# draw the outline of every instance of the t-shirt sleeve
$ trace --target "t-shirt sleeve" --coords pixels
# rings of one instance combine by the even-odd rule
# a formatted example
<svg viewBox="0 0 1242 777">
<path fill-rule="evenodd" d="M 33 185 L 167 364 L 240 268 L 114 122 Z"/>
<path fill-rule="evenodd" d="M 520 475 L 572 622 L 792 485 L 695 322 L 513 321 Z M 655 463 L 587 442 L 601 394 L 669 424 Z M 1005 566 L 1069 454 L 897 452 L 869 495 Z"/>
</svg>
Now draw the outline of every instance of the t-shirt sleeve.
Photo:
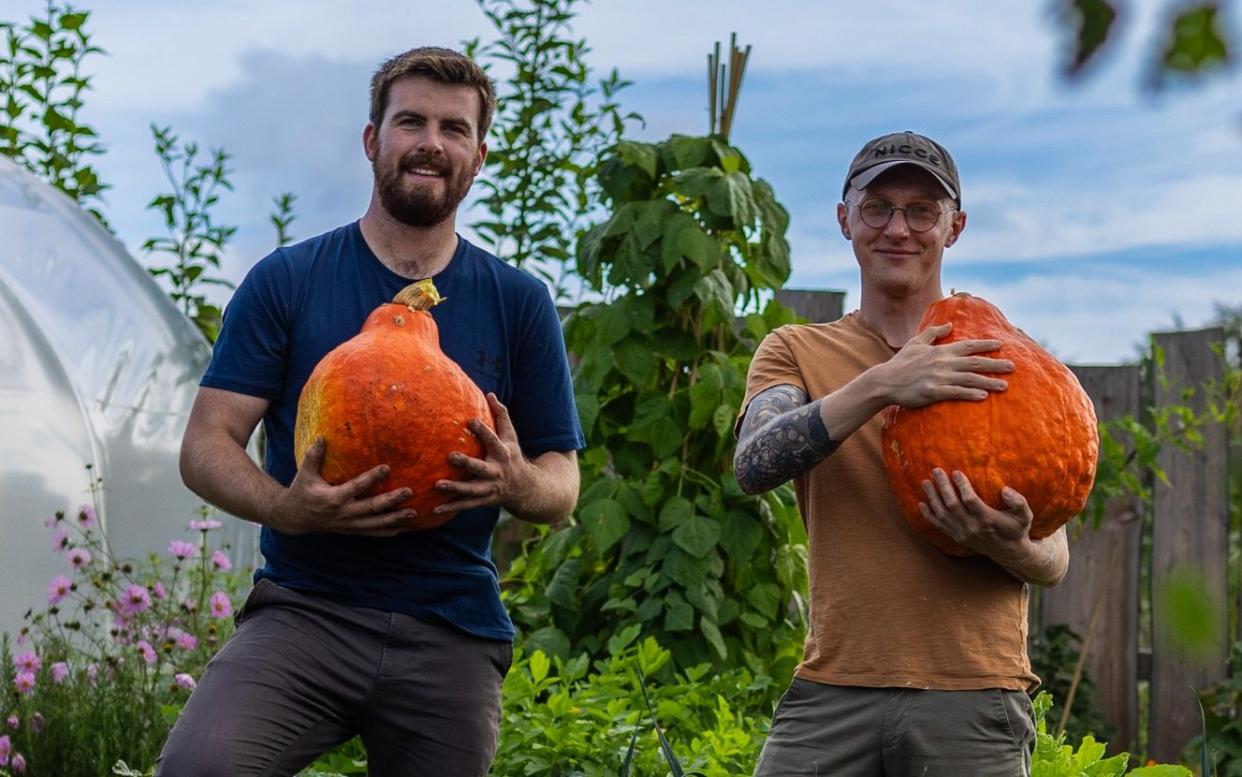
<svg viewBox="0 0 1242 777">
<path fill-rule="evenodd" d="M 211 361 L 200 385 L 273 400 L 280 396 L 287 369 L 287 350 L 291 317 L 292 278 L 287 258 L 279 250 L 257 263 L 247 274 L 226 307 L 220 332 L 213 349 Z"/>
<path fill-rule="evenodd" d="M 581 429 L 559 315 L 547 290 L 541 286 L 530 297 L 525 307 L 516 367 L 514 388 L 508 407 L 524 455 L 533 458 L 546 452 L 579 450 L 585 448 L 585 440 Z"/>
<path fill-rule="evenodd" d="M 806 390 L 802 373 L 788 344 L 779 329 L 769 333 L 760 344 L 748 369 L 746 391 L 734 428 L 734 435 L 737 436 L 750 403 L 759 393 L 778 385 L 790 385 Z"/>
</svg>

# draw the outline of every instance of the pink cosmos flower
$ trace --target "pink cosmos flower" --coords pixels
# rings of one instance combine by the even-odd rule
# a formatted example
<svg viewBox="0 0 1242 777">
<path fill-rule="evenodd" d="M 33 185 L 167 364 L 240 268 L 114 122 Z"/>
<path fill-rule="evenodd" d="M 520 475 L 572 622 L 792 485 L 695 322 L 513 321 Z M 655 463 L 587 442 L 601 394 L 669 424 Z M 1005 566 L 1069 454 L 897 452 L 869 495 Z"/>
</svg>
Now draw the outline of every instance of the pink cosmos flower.
<svg viewBox="0 0 1242 777">
<path fill-rule="evenodd" d="M 59 684 L 69 675 L 70 671 L 68 664 L 65 662 L 55 662 L 51 667 L 51 675 L 54 683 Z"/>
<path fill-rule="evenodd" d="M 35 652 L 28 651 L 13 657 L 13 663 L 14 667 L 17 672 L 37 673 L 42 665 L 41 660 Z"/>
<path fill-rule="evenodd" d="M 193 651 L 197 645 L 197 639 L 194 634 L 186 633 L 182 633 L 176 640 L 178 646 L 185 651 Z"/>
<path fill-rule="evenodd" d="M 212 555 L 212 565 L 218 570 L 226 572 L 232 570 L 232 565 L 227 555 L 220 550 L 215 550 Z"/>
<path fill-rule="evenodd" d="M 210 601 L 211 615 L 216 618 L 228 618 L 232 613 L 231 602 L 225 593 L 217 591 L 211 596 Z"/>
<path fill-rule="evenodd" d="M 10 756 L 12 752 L 12 745 L 9 735 L 0 736 L 0 766 L 4 766 L 8 764 Z"/>
<path fill-rule="evenodd" d="M 156 581 L 152 587 L 152 592 L 157 599 L 165 599 L 167 596 L 167 592 L 165 587 L 160 581 Z"/>
<path fill-rule="evenodd" d="M 65 555 L 68 560 L 75 569 L 83 569 L 91 563 L 92 557 L 89 551 L 83 548 L 73 548 Z"/>
<path fill-rule="evenodd" d="M 149 665 L 155 663 L 157 659 L 156 651 L 147 640 L 142 640 L 137 643 L 137 649 L 142 656 L 144 662 Z"/>
<path fill-rule="evenodd" d="M 23 671 L 16 674 L 14 681 L 14 687 L 20 694 L 27 695 L 32 692 L 36 684 L 36 675 L 32 672 Z"/>
<path fill-rule="evenodd" d="M 54 551 L 61 552 L 70 548 L 70 534 L 67 528 L 62 526 L 53 531 L 53 538 L 52 547 Z"/>
<path fill-rule="evenodd" d="M 191 691 L 196 688 L 196 682 L 192 676 L 187 673 L 178 673 L 174 675 L 174 680 L 177 686 Z"/>
<path fill-rule="evenodd" d="M 12 729 L 17 729 L 20 725 L 20 720 L 14 713 L 8 717 L 6 721 L 8 725 Z"/>
<path fill-rule="evenodd" d="M 191 520 L 188 525 L 191 530 L 202 531 L 209 531 L 218 529 L 223 525 L 219 521 L 212 519 L 206 519 L 202 520 Z"/>
<path fill-rule="evenodd" d="M 138 585 L 129 585 L 125 591 L 120 602 L 120 614 L 126 617 L 142 612 L 150 608 L 151 604 L 151 598 L 146 588 Z"/>
<path fill-rule="evenodd" d="M 84 504 L 79 507 L 77 516 L 78 524 L 81 529 L 88 529 L 94 526 L 96 522 L 96 514 L 92 505 Z"/>
<path fill-rule="evenodd" d="M 24 774 L 26 770 L 26 761 L 23 755 L 19 753 L 15 753 L 12 758 L 11 763 L 11 767 L 14 774 Z"/>
<path fill-rule="evenodd" d="M 179 540 L 172 540 L 168 547 L 168 552 L 177 559 L 183 560 L 195 554 L 197 550 L 196 546 L 190 542 Z"/>
<path fill-rule="evenodd" d="M 87 666 L 86 675 L 87 673 L 88 683 L 91 687 L 95 686 L 98 670 L 98 665 L 92 663 Z"/>
<path fill-rule="evenodd" d="M 69 592 L 73 583 L 68 577 L 61 575 L 56 575 L 50 582 L 48 586 L 48 600 L 49 604 L 54 605 L 59 604 Z"/>
</svg>

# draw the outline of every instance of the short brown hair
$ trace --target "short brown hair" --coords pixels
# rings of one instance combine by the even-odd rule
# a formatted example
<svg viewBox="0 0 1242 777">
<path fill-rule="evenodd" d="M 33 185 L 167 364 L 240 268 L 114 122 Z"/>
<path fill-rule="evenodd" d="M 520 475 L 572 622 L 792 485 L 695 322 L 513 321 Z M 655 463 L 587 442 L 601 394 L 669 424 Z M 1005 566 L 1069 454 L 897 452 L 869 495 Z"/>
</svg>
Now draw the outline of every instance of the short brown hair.
<svg viewBox="0 0 1242 777">
<path fill-rule="evenodd" d="M 439 47 L 418 47 L 390 58 L 379 67 L 372 77 L 370 93 L 370 121 L 375 127 L 379 127 L 388 104 L 388 98 L 391 85 L 399 79 L 407 77 L 424 77 L 442 84 L 474 87 L 479 97 L 478 138 L 481 142 L 490 128 L 496 107 L 495 87 L 491 79 L 474 61 L 459 52 Z"/>
</svg>

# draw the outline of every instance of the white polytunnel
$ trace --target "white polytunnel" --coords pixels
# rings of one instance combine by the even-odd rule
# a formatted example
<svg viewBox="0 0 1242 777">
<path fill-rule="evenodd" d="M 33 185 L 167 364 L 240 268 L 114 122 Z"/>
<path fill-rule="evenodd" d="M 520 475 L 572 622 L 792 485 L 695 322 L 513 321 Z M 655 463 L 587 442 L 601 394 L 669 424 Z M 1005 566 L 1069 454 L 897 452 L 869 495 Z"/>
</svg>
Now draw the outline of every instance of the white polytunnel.
<svg viewBox="0 0 1242 777">
<path fill-rule="evenodd" d="M 192 539 L 186 528 L 203 503 L 182 484 L 177 467 L 180 440 L 198 384 L 210 357 L 210 346 L 125 247 L 72 200 L 4 157 L 0 157 L 0 632 L 15 633 L 27 608 L 46 605 L 48 580 L 69 570 L 67 560 L 53 549 L 52 534 L 43 521 L 60 509 L 71 514 L 90 500 L 91 479 L 102 479 L 97 501 L 100 528 L 115 556 L 139 558 L 149 552 L 164 553 L 171 539 Z M 253 563 L 257 533 L 251 524 L 221 516 L 235 561 Z"/>
</svg>

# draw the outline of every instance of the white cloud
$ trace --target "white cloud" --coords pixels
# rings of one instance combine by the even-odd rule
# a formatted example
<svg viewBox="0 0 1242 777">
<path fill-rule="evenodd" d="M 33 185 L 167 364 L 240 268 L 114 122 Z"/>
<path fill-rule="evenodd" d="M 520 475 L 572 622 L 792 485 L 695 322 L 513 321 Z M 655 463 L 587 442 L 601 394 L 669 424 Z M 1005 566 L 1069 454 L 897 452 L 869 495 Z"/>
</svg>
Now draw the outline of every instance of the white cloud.
<svg viewBox="0 0 1242 777">
<path fill-rule="evenodd" d="M 998 305 L 1012 322 L 1052 350 L 1061 360 L 1075 364 L 1112 363 L 1133 359 L 1149 332 L 1175 330 L 1175 319 L 1180 317 L 1186 328 L 1202 327 L 1213 317 L 1213 301 L 1238 303 L 1242 286 L 1242 268 L 1222 269 L 1195 275 L 1176 272 L 1117 271 L 1080 276 L 1053 274 L 1026 277 L 1011 283 L 982 281 L 972 284 L 971 291 Z"/>
<path fill-rule="evenodd" d="M 143 0 L 114 0 L 93 6 L 90 27 L 96 43 L 110 52 L 107 58 L 95 60 L 95 99 L 103 106 L 139 110 L 186 110 L 198 107 L 210 91 L 228 87 L 244 76 L 244 55 L 257 50 L 275 51 L 292 57 L 318 57 L 345 62 L 363 62 L 373 69 L 383 58 L 417 45 L 441 45 L 458 48 L 463 40 L 487 33 L 487 21 L 475 2 L 423 0 L 352 0 L 348 4 L 326 0 L 214 0 L 208 3 Z"/>
<path fill-rule="evenodd" d="M 1001 185 L 975 193 L 981 203 L 968 222 L 967 231 L 954 257 L 965 262 L 1005 262 L 1123 251 L 1136 248 L 1167 247 L 1191 248 L 1242 242 L 1242 219 L 1238 218 L 1238 196 L 1242 189 L 1242 169 L 1235 173 L 1216 173 L 1201 167 L 1199 171 L 1171 181 L 1150 181 L 1144 184 L 1110 185 L 1108 181 L 1087 182 L 1051 197 L 1046 189 L 1024 189 Z"/>
</svg>

